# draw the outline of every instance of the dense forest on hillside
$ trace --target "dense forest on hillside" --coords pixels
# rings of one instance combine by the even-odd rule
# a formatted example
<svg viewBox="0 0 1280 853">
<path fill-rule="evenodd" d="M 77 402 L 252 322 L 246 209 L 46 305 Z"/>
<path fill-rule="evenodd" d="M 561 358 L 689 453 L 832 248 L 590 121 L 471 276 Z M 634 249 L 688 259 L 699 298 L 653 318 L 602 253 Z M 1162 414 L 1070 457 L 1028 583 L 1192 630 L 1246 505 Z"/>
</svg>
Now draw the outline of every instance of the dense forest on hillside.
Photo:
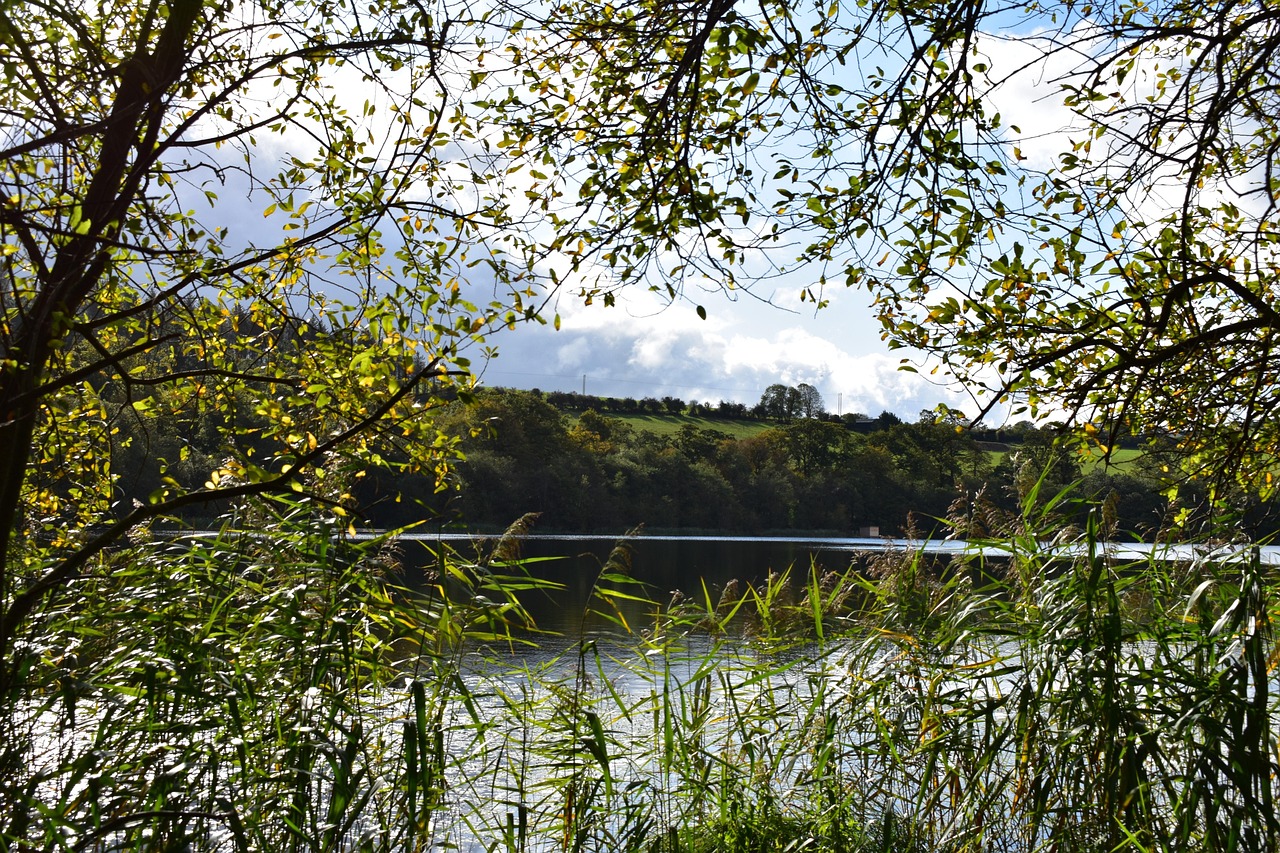
<svg viewBox="0 0 1280 853">
<path fill-rule="evenodd" d="M 1171 502 L 1158 443 L 1147 442 L 1144 452 L 1121 466 L 1107 467 L 1082 452 L 1054 445 L 1054 433 L 1025 423 L 1000 431 L 973 431 L 924 411 L 914 423 L 886 412 L 877 417 L 828 415 L 771 417 L 758 406 L 687 404 L 677 399 L 630 400 L 493 388 L 480 390 L 471 404 L 452 403 L 439 418 L 461 439 L 465 460 L 456 466 L 449 491 L 435 493 L 430 480 L 370 474 L 355 489 L 369 522 L 381 527 L 427 519 L 482 528 L 503 527 L 526 512 L 541 512 L 540 530 L 617 533 L 641 524 L 652 530 L 689 530 L 749 533 L 820 531 L 850 535 L 876 528 L 881 536 L 934 531 L 947 518 L 973 537 L 995 528 L 1036 485 L 1046 499 L 1073 484 L 1075 496 L 1108 505 L 1116 536 L 1150 536 L 1184 531 L 1195 522 L 1201 495 L 1185 483 Z M 1272 522 L 1274 507 L 1254 503 L 1247 508 L 1248 524 L 1264 532 Z M 634 413 L 664 416 L 670 430 L 660 431 L 637 426 Z M 758 431 L 744 438 L 729 433 L 745 419 L 756 419 Z"/>
<path fill-rule="evenodd" d="M 1069 487 L 1081 501 L 1107 503 L 1118 537 L 1196 534 L 1205 497 L 1194 484 L 1180 483 L 1172 499 L 1169 461 L 1158 440 L 1127 438 L 1122 463 L 1106 465 L 1095 453 L 1057 444 L 1055 432 L 1024 422 L 1002 429 L 971 428 L 960 419 L 925 410 L 912 422 L 891 413 L 833 415 L 801 387 L 771 386 L 757 404 L 688 402 L 674 397 L 635 399 L 488 387 L 433 406 L 439 435 L 463 454 L 441 488 L 435 471 L 381 458 L 386 465 L 347 465 L 331 473 L 346 484 L 350 514 L 364 527 L 389 528 L 421 522 L 474 529 L 500 529 L 529 512 L 538 513 L 544 531 L 620 533 L 640 525 L 655 530 L 779 533 L 791 531 L 892 535 L 937 531 L 945 520 L 974 537 L 999 527 L 1034 487 L 1045 497 Z M 250 404 L 233 401 L 195 416 L 171 416 L 142 429 L 124 396 L 118 398 L 110 468 L 118 474 L 116 507 L 126 508 L 174 486 L 197 488 L 230 452 L 266 455 L 253 442 L 263 416 Z M 1238 501 L 1243 525 L 1261 538 L 1275 528 L 1280 508 L 1243 495 Z M 213 522 L 221 507 L 194 503 L 177 520 L 196 526 Z M 238 436 L 239 446 L 227 446 L 227 436 Z"/>
</svg>

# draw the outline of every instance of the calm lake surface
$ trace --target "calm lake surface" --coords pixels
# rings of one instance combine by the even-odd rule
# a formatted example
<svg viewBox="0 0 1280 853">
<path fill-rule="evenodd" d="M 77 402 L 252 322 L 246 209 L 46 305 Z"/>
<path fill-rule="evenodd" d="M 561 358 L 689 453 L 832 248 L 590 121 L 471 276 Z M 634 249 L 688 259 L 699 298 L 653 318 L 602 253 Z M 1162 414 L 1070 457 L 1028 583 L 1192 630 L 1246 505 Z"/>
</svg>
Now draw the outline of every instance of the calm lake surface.
<svg viewBox="0 0 1280 853">
<path fill-rule="evenodd" d="M 714 602 L 728 582 L 759 584 L 771 573 L 793 569 L 802 584 L 812 561 L 822 572 L 843 571 L 874 546 L 883 547 L 884 540 L 780 538 L 643 536 L 624 540 L 631 553 L 631 576 L 645 586 L 629 591 L 666 603 L 676 591 L 702 602 L 704 584 Z M 563 586 L 554 596 L 539 592 L 521 598 L 542 629 L 574 635 L 581 630 L 583 615 L 589 607 L 593 587 L 612 550 L 622 541 L 618 537 L 537 535 L 521 538 L 521 550 L 531 576 Z M 465 535 L 408 535 L 400 539 L 406 583 L 411 586 L 425 585 L 435 551 L 443 542 L 465 557 L 486 541 Z M 627 618 L 643 617 L 646 608 L 639 605 L 628 608 Z"/>
<path fill-rule="evenodd" d="M 996 560 L 1008 558 L 1008 551 L 954 540 L 915 540 L 876 538 L 693 536 L 643 535 L 625 540 L 614 536 L 534 534 L 520 538 L 522 556 L 527 559 L 530 575 L 563 586 L 553 597 L 546 593 L 529 594 L 522 601 L 543 629 L 571 635 L 582 631 L 583 615 L 590 605 L 592 587 L 615 546 L 624 541 L 631 553 L 631 576 L 644 584 L 644 594 L 665 604 L 676 591 L 699 602 L 704 601 L 704 585 L 714 603 L 727 583 L 759 584 L 772 572 L 792 571 L 793 587 L 803 586 L 811 564 L 822 573 L 844 571 L 855 565 L 863 568 L 874 554 L 892 551 L 904 553 L 920 551 L 941 559 L 968 553 Z M 493 540 L 466 534 L 409 534 L 399 538 L 407 585 L 425 586 L 437 548 L 447 545 L 465 558 Z M 1155 546 L 1107 542 L 1106 551 L 1117 561 L 1147 560 L 1154 552 L 1158 559 L 1179 560 L 1214 559 L 1243 559 L 1250 546 Z M 1280 566 L 1280 546 L 1265 546 L 1258 550 L 1263 563 Z M 626 617 L 644 617 L 645 607 L 636 604 Z"/>
</svg>

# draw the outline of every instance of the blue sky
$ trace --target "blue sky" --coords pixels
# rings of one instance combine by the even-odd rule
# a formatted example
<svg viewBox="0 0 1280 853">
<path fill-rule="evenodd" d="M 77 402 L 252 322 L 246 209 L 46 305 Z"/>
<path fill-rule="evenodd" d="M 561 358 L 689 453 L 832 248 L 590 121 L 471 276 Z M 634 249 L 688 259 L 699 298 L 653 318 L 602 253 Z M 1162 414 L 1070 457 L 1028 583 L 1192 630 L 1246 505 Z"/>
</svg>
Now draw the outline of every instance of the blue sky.
<svg viewBox="0 0 1280 853">
<path fill-rule="evenodd" d="M 754 405 L 768 385 L 809 383 L 820 391 L 830 412 L 876 415 L 885 409 L 913 421 L 921 411 L 945 404 L 973 413 L 980 407 L 919 353 L 905 353 L 917 372 L 900 371 L 904 352 L 888 350 L 866 292 L 834 287 L 822 294 L 830 304 L 821 310 L 798 298 L 803 287 L 812 283 L 802 268 L 781 279 L 767 279 L 756 291 L 733 298 L 717 290 L 687 294 L 706 309 L 707 319 L 699 318 L 693 300 L 671 302 L 642 289 L 621 292 L 615 307 L 585 306 L 566 287 L 548 312 L 561 315 L 561 329 L 531 324 L 495 333 L 488 342 L 499 352 L 491 362 L 474 364 L 485 385 L 587 392 L 594 395 L 642 398 L 670 396 L 713 403 L 723 399 Z M 1057 99 L 1042 89 L 1042 76 L 1023 74 L 994 93 L 1007 123 L 1021 123 L 1040 132 L 1021 138 L 1021 151 L 1035 166 L 1047 166 L 1063 142 L 1056 130 L 1070 121 Z M 224 218 L 255 231 L 263 226 L 259 199 L 248 203 L 238 197 L 234 180 L 218 202 Z M 292 144 L 308 144 L 296 135 L 265 141 L 258 155 L 283 156 Z M 1001 56 L 1013 66 L 1034 61 L 1035 49 L 1015 58 L 1016 46 L 1000 45 Z"/>
<path fill-rule="evenodd" d="M 941 403 L 974 410 L 958 388 L 928 376 L 928 365 L 918 373 L 900 372 L 901 351 L 891 353 L 882 339 L 865 291 L 829 292 L 831 305 L 820 310 L 798 300 L 799 287 L 731 300 L 720 294 L 705 294 L 706 321 L 699 317 L 692 302 L 666 304 L 647 292 L 624 293 L 615 307 L 583 306 L 566 294 L 558 300 L 562 329 L 530 325 L 493 335 L 492 341 L 500 355 L 483 368 L 482 382 L 487 385 L 569 391 L 583 391 L 593 395 L 640 398 L 670 396 L 713 403 L 723 399 L 754 404 L 770 383 L 809 383 L 822 393 L 828 410 L 839 413 L 860 412 L 874 416 L 887 409 L 909 420 Z"/>
<path fill-rule="evenodd" d="M 562 328 L 527 326 L 492 337 L 500 355 L 482 370 L 483 384 L 582 392 L 604 396 L 671 396 L 712 403 L 722 399 L 754 404 L 771 383 L 811 384 L 821 392 L 828 410 L 839 413 L 859 412 L 873 416 L 887 410 L 911 421 L 942 403 L 975 415 L 988 400 L 975 401 L 921 353 L 888 349 L 866 291 L 830 287 L 822 295 L 830 304 L 821 310 L 799 299 L 800 291 L 818 277 L 798 268 L 783 278 L 770 278 L 752 295 L 731 299 L 719 291 L 689 293 L 690 300 L 671 303 L 642 290 L 622 293 L 617 307 L 581 306 L 566 292 L 556 304 Z M 1077 56 L 1046 56 L 1038 44 L 995 40 L 985 46 L 984 59 L 1008 75 L 989 92 L 992 109 L 1004 117 L 1009 146 L 1017 145 L 1027 167 L 1049 169 L 1061 151 L 1070 149 L 1064 130 L 1074 122 L 1056 85 L 1046 85 L 1079 61 Z M 998 425 L 1005 416 L 1003 407 L 986 416 L 986 422 Z M 707 309 L 707 320 L 699 319 L 693 299 Z M 915 372 L 900 370 L 904 356 Z"/>
</svg>

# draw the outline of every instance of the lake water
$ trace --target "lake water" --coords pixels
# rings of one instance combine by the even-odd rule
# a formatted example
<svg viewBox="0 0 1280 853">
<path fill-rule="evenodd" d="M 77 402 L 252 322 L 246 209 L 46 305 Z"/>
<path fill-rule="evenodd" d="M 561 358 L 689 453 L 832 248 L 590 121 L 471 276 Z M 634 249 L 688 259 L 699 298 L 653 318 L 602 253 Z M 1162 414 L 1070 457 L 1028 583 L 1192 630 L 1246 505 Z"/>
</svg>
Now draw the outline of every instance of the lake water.
<svg viewBox="0 0 1280 853">
<path fill-rule="evenodd" d="M 700 603 L 708 593 L 714 602 L 729 581 L 760 585 L 771 572 L 793 571 L 793 586 L 802 586 L 812 564 L 820 573 L 843 572 L 854 565 L 864 567 L 876 554 L 921 552 L 944 561 L 963 554 L 1001 562 L 1009 557 L 1008 550 L 956 540 L 917 540 L 878 538 L 698 536 L 643 535 L 624 540 L 613 536 L 537 534 L 520 538 L 521 555 L 529 560 L 528 569 L 532 576 L 563 586 L 554 598 L 545 593 L 526 596 L 522 601 L 543 629 L 570 635 L 578 633 L 597 578 L 611 551 L 623 541 L 632 553 L 630 575 L 644 584 L 644 593 L 657 602 L 668 602 L 675 590 Z M 425 585 L 435 550 L 445 544 L 466 558 L 492 540 L 465 534 L 408 534 L 400 538 L 406 583 L 413 588 Z M 1125 543 L 1105 543 L 1106 553 L 1118 562 L 1160 559 L 1179 561 L 1244 559 L 1252 546 L 1152 545 Z M 1258 550 L 1262 563 L 1280 567 L 1280 546 L 1264 546 Z M 644 616 L 644 606 L 631 607 L 627 617 Z M 1065 556 L 1072 553 L 1071 545 L 1056 549 Z"/>
<path fill-rule="evenodd" d="M 642 536 L 625 541 L 631 553 L 630 575 L 644 585 L 643 593 L 656 601 L 667 602 L 675 591 L 700 601 L 704 598 L 703 583 L 714 601 L 729 581 L 754 584 L 762 583 L 770 573 L 793 569 L 806 578 L 811 561 L 823 572 L 847 570 L 853 561 L 885 540 L 778 538 Z M 522 600 L 542 628 L 559 633 L 575 634 L 582 628 L 582 616 L 589 604 L 593 586 L 610 554 L 620 541 L 617 537 L 537 535 L 521 539 L 521 556 L 527 558 L 530 575 L 563 586 L 554 598 L 544 593 L 525 596 Z M 444 542 L 464 556 L 475 552 L 478 542 L 471 537 L 452 535 L 441 536 L 403 536 L 401 546 L 408 586 L 423 584 L 430 569 L 432 551 Z M 642 616 L 644 607 L 631 607 L 627 617 Z"/>
</svg>

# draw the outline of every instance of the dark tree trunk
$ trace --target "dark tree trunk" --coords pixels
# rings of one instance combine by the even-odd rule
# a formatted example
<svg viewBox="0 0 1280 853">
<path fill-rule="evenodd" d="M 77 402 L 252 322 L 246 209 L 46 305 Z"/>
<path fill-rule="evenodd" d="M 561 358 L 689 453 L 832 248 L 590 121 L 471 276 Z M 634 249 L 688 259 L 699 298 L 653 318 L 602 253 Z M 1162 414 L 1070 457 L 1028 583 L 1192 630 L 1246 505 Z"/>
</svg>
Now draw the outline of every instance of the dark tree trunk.
<svg viewBox="0 0 1280 853">
<path fill-rule="evenodd" d="M 35 295 L 10 333 L 10 344 L 3 356 L 8 365 L 0 375 L 0 696 L 12 689 L 16 662 L 11 659 L 13 637 L 26 612 L 15 612 L 14 603 L 24 592 L 11 569 L 15 537 L 22 535 L 22 492 L 31 468 L 35 426 L 42 406 L 41 391 L 52 346 L 68 334 L 69 328 L 109 266 L 111 244 L 138 193 L 150 165 L 155 161 L 169 89 L 181 77 L 189 54 L 191 38 L 203 4 L 200 0 L 169 0 L 169 14 L 150 54 L 142 44 L 134 56 L 120 64 L 120 83 L 102 134 L 96 168 L 80 205 L 84 233 L 62 235 L 66 240 L 52 256 L 52 265 L 38 274 Z M 63 577 L 50 567 L 51 576 Z"/>
</svg>

